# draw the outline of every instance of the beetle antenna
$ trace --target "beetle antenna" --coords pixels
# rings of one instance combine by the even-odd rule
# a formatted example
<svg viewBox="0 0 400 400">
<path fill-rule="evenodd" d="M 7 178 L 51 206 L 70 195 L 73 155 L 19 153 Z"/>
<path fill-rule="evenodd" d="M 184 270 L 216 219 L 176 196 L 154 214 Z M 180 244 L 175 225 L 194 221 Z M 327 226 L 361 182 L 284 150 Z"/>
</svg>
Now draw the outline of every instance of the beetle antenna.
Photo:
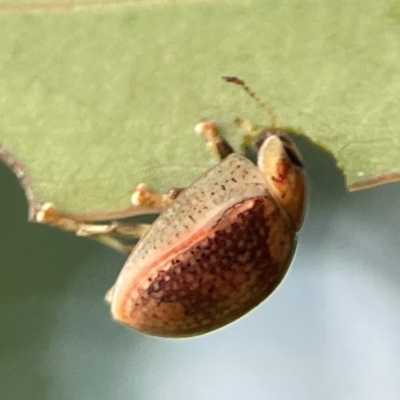
<svg viewBox="0 0 400 400">
<path fill-rule="evenodd" d="M 263 101 L 261 99 L 245 82 L 245 81 L 237 77 L 233 76 L 222 76 L 223 80 L 229 83 L 233 83 L 237 85 L 242 87 L 248 95 L 254 99 L 260 107 L 267 111 L 268 114 L 272 122 L 272 126 L 274 127 L 278 127 L 279 125 L 277 117 L 272 107 Z"/>
</svg>

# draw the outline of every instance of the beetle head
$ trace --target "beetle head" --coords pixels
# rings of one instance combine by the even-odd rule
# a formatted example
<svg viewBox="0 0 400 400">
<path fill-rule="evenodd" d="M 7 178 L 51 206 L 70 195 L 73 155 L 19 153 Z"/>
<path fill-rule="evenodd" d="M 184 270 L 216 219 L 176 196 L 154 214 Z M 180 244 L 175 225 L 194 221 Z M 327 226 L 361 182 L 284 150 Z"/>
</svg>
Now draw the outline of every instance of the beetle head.
<svg viewBox="0 0 400 400">
<path fill-rule="evenodd" d="M 259 134 L 255 140 L 254 144 L 258 152 L 257 161 L 258 166 L 264 175 L 270 192 L 286 212 L 292 224 L 296 231 L 300 229 L 302 223 L 305 206 L 305 188 L 306 184 L 305 180 L 304 169 L 300 153 L 295 145 L 282 130 L 276 129 L 270 129 Z"/>
</svg>

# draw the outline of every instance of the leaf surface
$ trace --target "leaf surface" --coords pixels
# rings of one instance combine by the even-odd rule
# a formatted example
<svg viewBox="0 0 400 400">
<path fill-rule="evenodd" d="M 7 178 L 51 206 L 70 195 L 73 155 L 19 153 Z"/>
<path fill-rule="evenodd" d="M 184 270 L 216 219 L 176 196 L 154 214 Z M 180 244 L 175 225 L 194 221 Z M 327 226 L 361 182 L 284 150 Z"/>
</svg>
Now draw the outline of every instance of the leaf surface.
<svg viewBox="0 0 400 400">
<path fill-rule="evenodd" d="M 0 6 L 0 141 L 23 165 L 37 202 L 53 202 L 59 210 L 72 213 L 119 210 L 128 206 L 133 188 L 143 182 L 160 191 L 186 186 L 216 161 L 192 130 L 202 116 L 219 122 L 226 136 L 238 147 L 242 137 L 232 122 L 237 115 L 256 124 L 270 124 L 267 114 L 238 88 L 221 82 L 220 75 L 235 75 L 241 77 L 266 101 L 272 104 L 281 124 L 307 136 L 332 154 L 344 172 L 349 188 L 360 188 L 400 179 L 400 67 L 400 4 L 385 0 L 343 1 L 314 0 L 256 1 L 122 1 L 36 2 L 3 0 Z"/>
</svg>

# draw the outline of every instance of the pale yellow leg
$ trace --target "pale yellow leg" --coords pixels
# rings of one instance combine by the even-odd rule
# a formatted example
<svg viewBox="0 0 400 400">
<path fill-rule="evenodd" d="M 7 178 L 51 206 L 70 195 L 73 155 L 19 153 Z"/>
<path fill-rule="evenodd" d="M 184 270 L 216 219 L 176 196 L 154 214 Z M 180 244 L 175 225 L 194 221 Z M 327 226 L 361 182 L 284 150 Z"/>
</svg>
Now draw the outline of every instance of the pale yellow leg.
<svg viewBox="0 0 400 400">
<path fill-rule="evenodd" d="M 43 223 L 60 228 L 67 231 L 73 232 L 78 236 L 91 237 L 112 248 L 122 252 L 127 253 L 132 250 L 132 246 L 124 243 L 115 237 L 119 235 L 128 238 L 139 239 L 147 232 L 150 227 L 150 224 L 125 224 L 115 221 L 104 224 L 99 224 L 77 221 L 58 213 L 51 203 L 45 203 L 36 213 L 36 222 Z"/>
<path fill-rule="evenodd" d="M 228 156 L 229 154 L 234 153 L 234 150 L 224 137 L 219 134 L 217 127 L 215 123 L 207 120 L 203 120 L 195 126 L 195 132 L 201 136 L 206 140 L 206 145 L 210 151 L 216 155 L 222 160 Z"/>
<path fill-rule="evenodd" d="M 126 253 L 130 252 L 134 246 L 125 243 L 117 237 L 119 236 L 130 239 L 140 239 L 150 228 L 151 224 L 129 223 L 124 223 L 114 220 L 108 223 L 93 223 L 90 219 L 86 220 L 77 219 L 70 215 L 64 215 L 58 212 L 51 203 L 44 203 L 35 213 L 34 218 L 36 222 L 47 224 L 68 231 L 73 232 L 78 236 L 91 237 L 104 244 L 116 250 Z M 139 209 L 154 210 L 159 213 L 169 207 L 176 197 L 182 192 L 181 188 L 172 189 L 166 194 L 159 194 L 151 191 L 146 185 L 142 184 L 137 186 L 132 196 L 132 205 Z M 94 215 L 98 221 L 103 214 L 105 221 L 109 215 L 108 213 L 96 213 Z"/>
<path fill-rule="evenodd" d="M 148 206 L 157 208 L 164 209 L 168 208 L 171 204 L 185 188 L 177 188 L 171 189 L 167 194 L 162 194 L 152 191 L 149 187 L 144 184 L 139 184 L 136 188 L 132 195 L 131 200 L 132 205 L 144 207 Z"/>
</svg>

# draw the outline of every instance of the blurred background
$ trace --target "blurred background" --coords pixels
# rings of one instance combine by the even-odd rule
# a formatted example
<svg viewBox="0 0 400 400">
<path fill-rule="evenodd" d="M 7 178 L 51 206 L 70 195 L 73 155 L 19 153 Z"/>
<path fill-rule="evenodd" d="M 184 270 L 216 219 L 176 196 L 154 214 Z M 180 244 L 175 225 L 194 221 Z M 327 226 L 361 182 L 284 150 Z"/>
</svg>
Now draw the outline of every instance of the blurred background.
<svg viewBox="0 0 400 400">
<path fill-rule="evenodd" d="M 363 399 L 400 399 L 400 245 L 399 183 L 350 194 L 346 192 L 342 175 L 328 155 L 304 140 L 299 141 L 307 166 L 310 186 L 308 214 L 299 237 L 298 249 L 289 274 L 271 298 L 241 320 L 214 333 L 192 339 L 168 340 L 144 336 L 112 322 L 103 298 L 124 263 L 124 257 L 88 239 L 79 238 L 52 228 L 27 223 L 26 204 L 17 180 L 4 165 L 0 165 L 0 349 L 0 400 L 105 400 L 136 399 L 142 400 L 259 399 Z"/>
</svg>

